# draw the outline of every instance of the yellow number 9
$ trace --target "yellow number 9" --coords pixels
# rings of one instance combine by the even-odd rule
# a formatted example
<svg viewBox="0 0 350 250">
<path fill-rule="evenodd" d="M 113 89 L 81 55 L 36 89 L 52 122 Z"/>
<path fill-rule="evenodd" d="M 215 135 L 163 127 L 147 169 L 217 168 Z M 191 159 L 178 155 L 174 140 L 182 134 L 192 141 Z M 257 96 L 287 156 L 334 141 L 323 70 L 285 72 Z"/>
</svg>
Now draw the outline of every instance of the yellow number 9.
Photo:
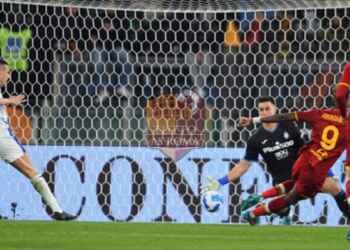
<svg viewBox="0 0 350 250">
<path fill-rule="evenodd" d="M 328 150 L 326 151 L 332 150 L 335 148 L 337 141 L 339 137 L 339 130 L 336 126 L 332 125 L 328 125 L 330 126 L 327 126 L 323 129 L 322 134 L 320 145 L 321 145 L 323 149 Z M 331 134 L 331 135 L 328 134 L 332 133 Z"/>
</svg>

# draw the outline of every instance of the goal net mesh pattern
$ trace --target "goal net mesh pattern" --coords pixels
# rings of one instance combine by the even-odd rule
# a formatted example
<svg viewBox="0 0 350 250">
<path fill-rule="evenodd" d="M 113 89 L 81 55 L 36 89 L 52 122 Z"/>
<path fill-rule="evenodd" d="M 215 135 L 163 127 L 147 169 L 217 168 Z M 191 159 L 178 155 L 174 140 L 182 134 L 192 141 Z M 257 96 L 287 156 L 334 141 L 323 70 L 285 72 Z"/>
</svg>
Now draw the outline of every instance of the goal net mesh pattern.
<svg viewBox="0 0 350 250">
<path fill-rule="evenodd" d="M 237 120 L 242 115 L 257 115 L 256 99 L 261 96 L 273 96 L 280 112 L 332 106 L 331 88 L 337 81 L 343 65 L 349 59 L 350 23 L 350 1 L 252 1 L 248 0 L 242 1 L 132 1 L 34 1 L 0 1 L 0 21 L 2 30 L 17 32 L 29 29 L 31 34 L 26 53 L 22 54 L 27 65 L 13 72 L 11 82 L 4 92 L 5 96 L 24 93 L 29 99 L 23 107 L 24 114 L 31 118 L 32 134 L 28 140 L 29 144 L 39 145 L 90 146 L 145 146 L 149 144 L 147 140 L 152 125 L 168 128 L 173 121 L 153 118 L 157 113 L 151 105 L 161 105 L 161 97 L 170 102 L 174 97 L 175 105 L 189 97 L 192 114 L 203 106 L 205 115 L 199 118 L 201 124 L 192 123 L 193 127 L 199 126 L 205 136 L 200 138 L 201 146 L 207 148 L 229 148 L 244 147 L 254 128 L 242 129 L 237 128 Z M 14 40 L 13 50 L 18 49 Z"/>
</svg>

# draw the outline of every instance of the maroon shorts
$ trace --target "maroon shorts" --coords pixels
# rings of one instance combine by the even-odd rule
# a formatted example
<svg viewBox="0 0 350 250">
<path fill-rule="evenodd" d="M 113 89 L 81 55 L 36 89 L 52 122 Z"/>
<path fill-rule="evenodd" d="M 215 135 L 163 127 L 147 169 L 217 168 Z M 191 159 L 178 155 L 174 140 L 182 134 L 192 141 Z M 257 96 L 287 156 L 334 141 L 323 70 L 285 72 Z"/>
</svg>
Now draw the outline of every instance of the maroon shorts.
<svg viewBox="0 0 350 250">
<path fill-rule="evenodd" d="M 336 158 L 332 158 L 321 161 L 315 165 L 310 164 L 311 160 L 309 155 L 306 151 L 300 155 L 295 163 L 293 167 L 292 174 L 292 178 L 295 182 L 295 188 L 297 193 L 305 197 L 313 197 L 320 192 L 324 182 L 327 176 L 328 170 L 333 166 L 337 159 Z"/>
</svg>

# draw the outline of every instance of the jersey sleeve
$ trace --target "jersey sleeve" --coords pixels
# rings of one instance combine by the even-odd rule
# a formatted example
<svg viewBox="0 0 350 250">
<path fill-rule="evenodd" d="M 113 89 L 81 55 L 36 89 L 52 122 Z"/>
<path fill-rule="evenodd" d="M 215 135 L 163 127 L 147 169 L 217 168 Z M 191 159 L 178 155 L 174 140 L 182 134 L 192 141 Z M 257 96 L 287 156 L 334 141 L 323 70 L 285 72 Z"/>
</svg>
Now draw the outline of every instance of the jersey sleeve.
<svg viewBox="0 0 350 250">
<path fill-rule="evenodd" d="M 248 161 L 258 161 L 259 151 L 256 144 L 255 139 L 254 141 L 252 137 L 247 141 L 247 145 L 245 154 L 244 159 Z"/>
<path fill-rule="evenodd" d="M 336 89 L 336 102 L 338 107 L 341 111 L 342 116 L 345 117 L 347 113 L 347 109 L 346 105 L 347 101 L 347 96 L 350 89 L 350 62 L 348 62 L 345 66 L 339 83 L 337 84 Z"/>
<path fill-rule="evenodd" d="M 300 111 L 294 112 L 295 117 L 296 121 L 303 121 L 311 123 L 313 123 L 319 120 L 321 114 L 320 110 L 315 109 L 311 109 L 311 110 L 304 111 Z"/>
</svg>

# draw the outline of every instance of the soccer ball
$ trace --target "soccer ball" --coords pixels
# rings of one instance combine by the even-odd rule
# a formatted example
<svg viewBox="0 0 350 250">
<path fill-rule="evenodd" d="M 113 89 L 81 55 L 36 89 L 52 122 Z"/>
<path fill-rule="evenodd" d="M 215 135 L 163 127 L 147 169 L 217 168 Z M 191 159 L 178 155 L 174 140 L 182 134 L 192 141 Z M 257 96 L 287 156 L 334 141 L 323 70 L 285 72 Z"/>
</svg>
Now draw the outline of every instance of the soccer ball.
<svg viewBox="0 0 350 250">
<path fill-rule="evenodd" d="M 209 191 L 205 193 L 203 197 L 203 203 L 207 211 L 212 212 L 216 212 L 220 207 L 223 203 L 224 197 L 223 199 L 223 195 L 220 192 L 216 191 Z"/>
</svg>

